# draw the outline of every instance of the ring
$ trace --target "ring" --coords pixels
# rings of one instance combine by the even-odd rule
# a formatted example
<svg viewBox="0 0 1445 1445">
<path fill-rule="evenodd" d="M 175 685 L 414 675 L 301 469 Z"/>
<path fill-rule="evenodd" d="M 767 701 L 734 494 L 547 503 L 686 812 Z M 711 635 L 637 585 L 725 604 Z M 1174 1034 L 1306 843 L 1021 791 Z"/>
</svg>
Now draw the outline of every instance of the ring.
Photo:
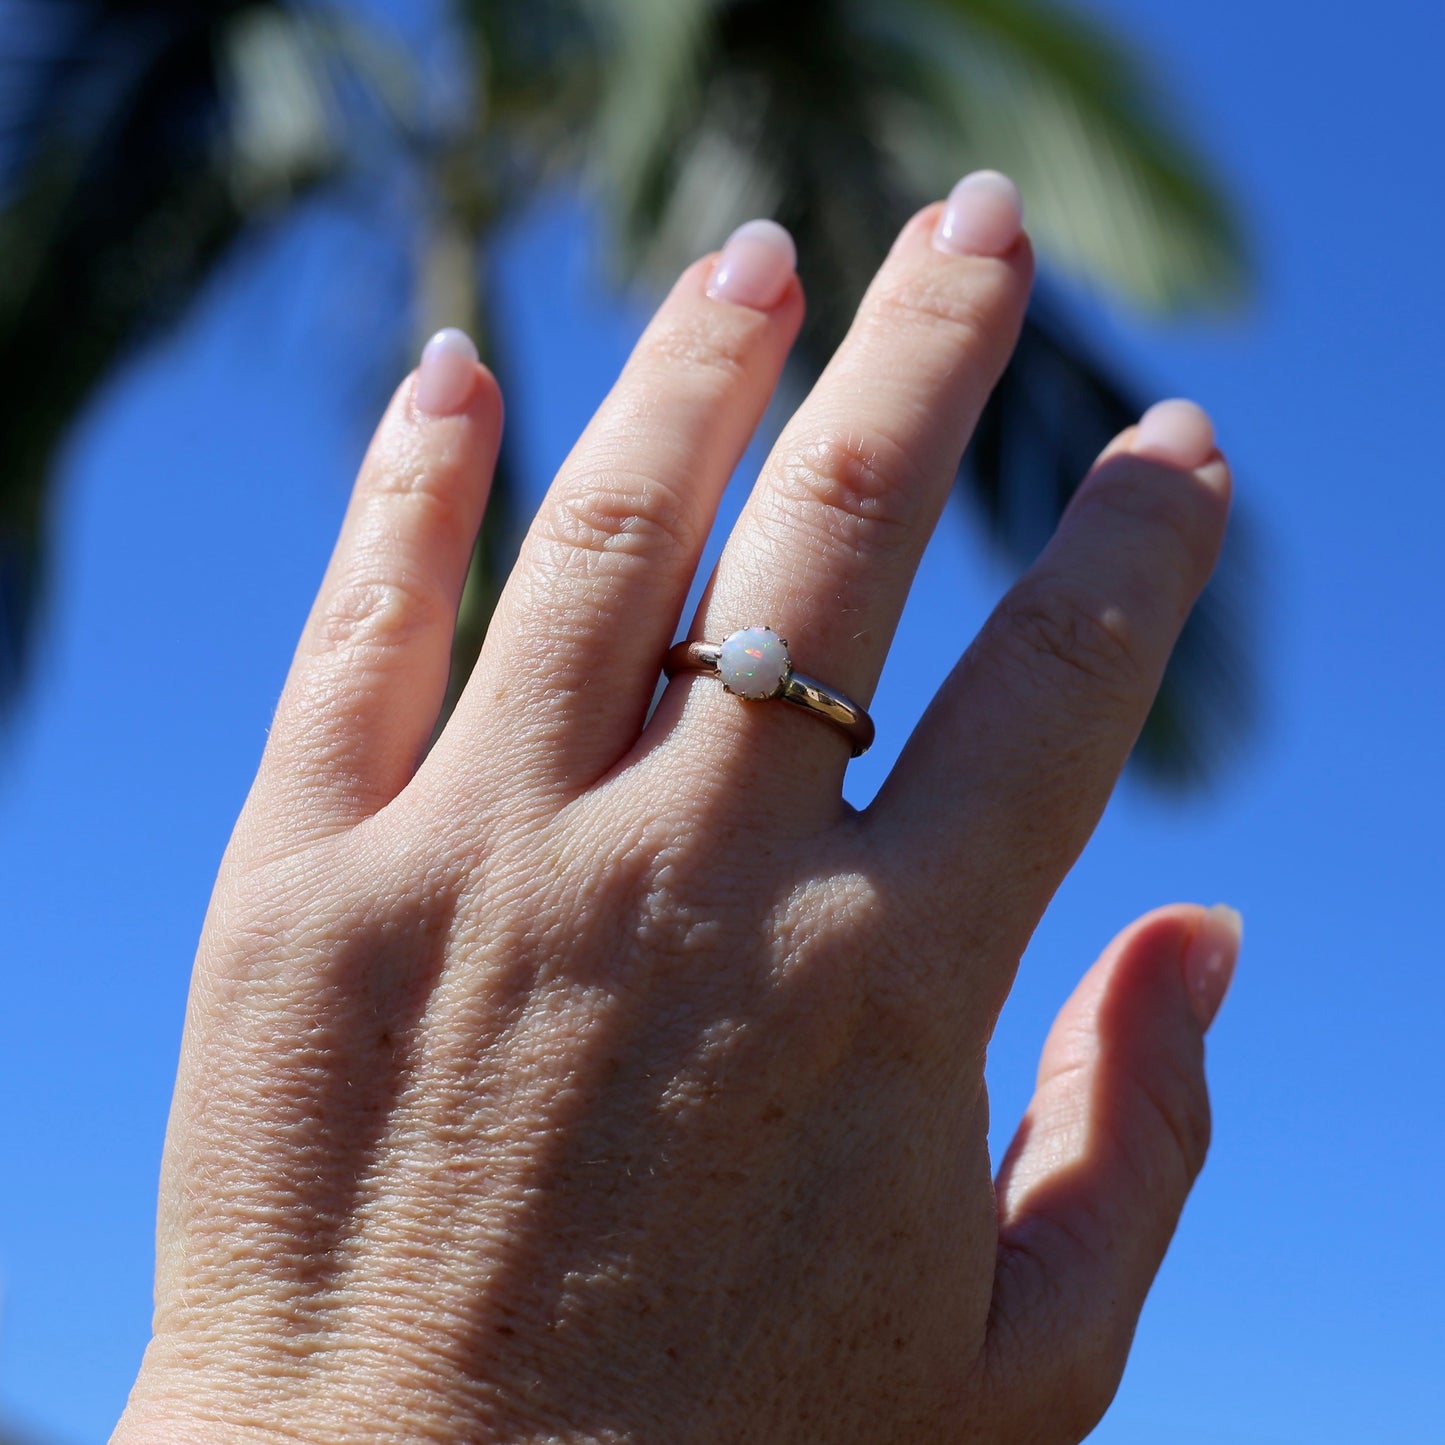
<svg viewBox="0 0 1445 1445">
<path fill-rule="evenodd" d="M 670 678 L 681 672 L 704 672 L 717 677 L 729 693 L 748 701 L 778 699 L 807 710 L 836 726 L 849 737 L 853 758 L 864 754 L 875 739 L 875 725 L 866 711 L 843 694 L 794 671 L 786 640 L 768 627 L 750 626 L 731 633 L 721 644 L 702 641 L 680 641 L 670 649 L 664 662 L 664 673 Z"/>
</svg>

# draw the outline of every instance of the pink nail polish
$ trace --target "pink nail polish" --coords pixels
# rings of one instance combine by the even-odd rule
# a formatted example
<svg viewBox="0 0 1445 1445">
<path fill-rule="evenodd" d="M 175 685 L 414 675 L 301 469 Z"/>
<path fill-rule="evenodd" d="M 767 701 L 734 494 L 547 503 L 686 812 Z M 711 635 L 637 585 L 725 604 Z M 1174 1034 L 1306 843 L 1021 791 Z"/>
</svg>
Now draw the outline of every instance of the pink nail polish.
<svg viewBox="0 0 1445 1445">
<path fill-rule="evenodd" d="M 449 416 L 463 411 L 472 397 L 476 382 L 477 348 L 466 332 L 456 328 L 446 328 L 436 333 L 422 350 L 413 396 L 417 409 L 435 417 Z"/>
<path fill-rule="evenodd" d="M 712 298 L 764 311 L 769 310 L 780 301 L 796 268 L 796 250 L 792 238 L 785 228 L 772 220 L 760 219 L 745 223 L 732 233 L 722 249 L 706 292 Z"/>
<path fill-rule="evenodd" d="M 997 171 L 981 170 L 966 176 L 955 185 L 949 196 L 933 238 L 934 248 L 948 253 L 986 256 L 1002 256 L 1012 247 L 1022 229 L 1022 201 L 1017 186 L 1010 178 Z"/>
<path fill-rule="evenodd" d="M 1217 904 L 1205 913 L 1188 947 L 1183 962 L 1184 977 L 1191 1005 L 1201 1028 L 1206 1029 L 1210 1026 L 1231 983 L 1243 933 L 1243 919 L 1238 911 L 1224 904 Z"/>
<path fill-rule="evenodd" d="M 1134 454 L 1188 470 L 1193 470 L 1203 465 L 1213 453 L 1215 444 L 1213 424 L 1207 413 L 1194 402 L 1182 399 L 1160 401 L 1148 409 L 1140 419 L 1131 449 Z"/>
</svg>

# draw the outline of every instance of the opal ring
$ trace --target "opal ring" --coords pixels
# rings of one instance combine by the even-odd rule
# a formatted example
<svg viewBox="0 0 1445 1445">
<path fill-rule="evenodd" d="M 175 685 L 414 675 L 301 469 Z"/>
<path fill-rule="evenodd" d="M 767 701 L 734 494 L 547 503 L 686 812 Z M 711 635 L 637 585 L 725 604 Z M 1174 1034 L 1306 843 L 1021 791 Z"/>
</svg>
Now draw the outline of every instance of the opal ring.
<svg viewBox="0 0 1445 1445">
<path fill-rule="evenodd" d="M 717 676 L 727 691 L 747 701 L 776 699 L 798 706 L 833 724 L 849 738 L 853 758 L 861 755 L 871 746 L 875 735 L 874 723 L 866 711 L 839 692 L 794 671 L 787 642 L 769 627 L 750 626 L 734 632 L 721 643 L 686 641 L 675 644 L 667 654 L 663 668 L 668 678 L 683 672 L 702 672 Z"/>
</svg>

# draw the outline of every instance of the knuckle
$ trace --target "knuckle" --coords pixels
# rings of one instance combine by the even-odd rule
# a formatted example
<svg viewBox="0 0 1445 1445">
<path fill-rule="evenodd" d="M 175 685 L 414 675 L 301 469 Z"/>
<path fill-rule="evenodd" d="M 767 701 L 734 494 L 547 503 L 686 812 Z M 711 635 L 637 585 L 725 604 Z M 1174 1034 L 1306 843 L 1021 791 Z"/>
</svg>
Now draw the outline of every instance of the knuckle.
<svg viewBox="0 0 1445 1445">
<path fill-rule="evenodd" d="M 1132 538 L 1132 550 L 1151 561 L 1150 575 L 1190 581 L 1196 591 L 1212 565 L 1218 544 L 1219 529 L 1198 486 L 1161 479 L 1157 465 L 1123 456 L 1105 464 L 1078 496 L 1082 509 L 1097 508 L 1107 513 L 1114 532 L 1122 530 Z M 1165 559 L 1173 559 L 1173 566 L 1159 565 Z"/>
<path fill-rule="evenodd" d="M 872 983 L 872 961 L 876 959 L 886 905 L 876 880 L 857 870 L 848 869 L 825 878 L 810 879 L 807 886 L 795 890 L 775 914 L 773 924 L 779 955 L 795 961 L 801 969 L 821 968 L 837 979 L 841 970 L 859 971 L 844 960 L 870 959 L 870 967 L 861 974 L 864 985 Z"/>
<path fill-rule="evenodd" d="M 775 467 L 772 491 L 785 517 L 845 546 L 869 554 L 886 552 L 909 543 L 917 507 L 901 447 L 875 433 L 828 432 L 784 453 Z"/>
<path fill-rule="evenodd" d="M 702 378 L 715 377 L 724 385 L 730 386 L 747 380 L 748 336 L 736 329 L 719 325 L 719 318 L 683 315 L 654 328 L 641 341 L 638 355 L 645 368 L 675 376 L 680 369 Z"/>
<path fill-rule="evenodd" d="M 1084 586 L 1055 579 L 1019 584 L 1002 602 L 987 630 L 1000 642 L 1003 656 L 1014 660 L 1029 676 L 1064 677 L 1067 681 L 1113 697 L 1130 697 L 1143 671 L 1137 640 L 1125 610 Z"/>
<path fill-rule="evenodd" d="M 1006 1273 L 1010 1293 L 1021 1302 L 1016 1317 L 996 1312 L 991 1316 L 987 1363 L 1001 1394 L 1001 1413 L 1007 1422 L 997 1438 L 1008 1441 L 1083 1441 L 1097 1425 L 1113 1401 L 1121 1381 L 1133 1335 L 1133 1318 L 1109 1299 L 1096 1300 L 1082 1319 L 1070 1309 L 1046 1257 L 1034 1254 L 1026 1245 L 1014 1244 L 999 1255 L 1000 1277 Z"/>
<path fill-rule="evenodd" d="M 382 650 L 403 645 L 419 634 L 450 627 L 454 620 L 454 605 L 431 587 L 401 575 L 384 576 L 367 574 L 344 578 L 328 596 L 318 614 L 313 634 L 324 648 L 337 651 Z"/>
<path fill-rule="evenodd" d="M 651 562 L 690 559 L 700 544 L 695 512 L 676 486 L 655 477 L 621 470 L 593 472 L 570 480 L 546 511 L 542 541 L 562 570 L 580 570 L 589 575 L 608 574 L 634 565 L 642 557 Z"/>
<path fill-rule="evenodd" d="M 400 531 L 419 537 L 455 537 L 475 528 L 474 489 L 468 480 L 458 476 L 456 468 L 450 465 L 402 472 L 386 471 L 371 482 L 367 499 L 370 529 L 379 533 Z"/>
<path fill-rule="evenodd" d="M 424 526 L 434 519 L 459 531 L 476 525 L 470 515 L 478 499 L 476 443 L 452 432 L 436 435 L 403 428 L 386 430 L 375 441 L 364 464 L 358 495 L 366 512 L 386 518 L 385 526 L 411 526 L 413 514 L 420 513 Z"/>
<path fill-rule="evenodd" d="M 1212 1137 L 1212 1116 L 1208 1095 L 1201 1078 L 1175 1063 L 1135 1074 L 1134 1086 L 1143 1106 L 1158 1121 L 1158 1135 L 1168 1141 L 1172 1158 L 1182 1170 L 1186 1187 L 1199 1175 L 1205 1163 Z M 1139 1173 L 1151 1172 L 1146 1162 L 1135 1165 Z M 1158 1158 L 1157 1152 L 1150 1151 L 1149 1158 Z"/>
<path fill-rule="evenodd" d="M 960 285 L 958 277 L 950 272 L 939 274 L 933 267 L 923 267 L 882 283 L 874 294 L 869 311 L 870 324 L 883 328 L 886 334 L 896 338 L 899 329 L 943 332 L 951 344 L 969 350 L 991 352 L 1002 345 L 1003 338 L 994 339 L 1000 328 L 990 294 L 974 286 Z"/>
</svg>

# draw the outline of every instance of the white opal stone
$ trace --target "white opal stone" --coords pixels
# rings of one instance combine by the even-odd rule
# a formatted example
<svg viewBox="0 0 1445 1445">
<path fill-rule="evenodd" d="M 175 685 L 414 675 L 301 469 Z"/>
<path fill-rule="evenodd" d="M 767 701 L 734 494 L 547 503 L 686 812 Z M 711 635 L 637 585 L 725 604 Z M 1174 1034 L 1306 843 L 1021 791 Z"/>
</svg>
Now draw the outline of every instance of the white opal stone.
<svg viewBox="0 0 1445 1445">
<path fill-rule="evenodd" d="M 786 644 L 774 631 L 764 627 L 750 627 L 734 632 L 721 643 L 717 674 L 728 691 L 747 699 L 766 699 L 775 694 L 790 670 L 790 663 Z"/>
</svg>

